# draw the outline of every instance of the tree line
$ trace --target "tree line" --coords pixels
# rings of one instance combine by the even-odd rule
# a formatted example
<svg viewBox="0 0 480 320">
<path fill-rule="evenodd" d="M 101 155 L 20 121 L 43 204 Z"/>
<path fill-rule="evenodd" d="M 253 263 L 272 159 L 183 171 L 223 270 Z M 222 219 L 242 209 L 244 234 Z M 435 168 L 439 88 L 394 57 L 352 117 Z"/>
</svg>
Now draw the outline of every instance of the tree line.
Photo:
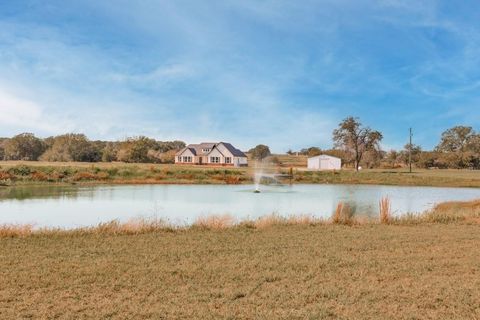
<svg viewBox="0 0 480 320">
<path fill-rule="evenodd" d="M 71 162 L 69 161 L 84 162 L 106 162 L 119 161 L 133 163 L 169 163 L 173 162 L 176 151 L 186 146 L 183 141 L 159 141 L 143 136 L 128 138 L 122 141 L 102 141 L 98 140 L 94 141 L 90 140 L 83 134 L 67 134 L 50 137 L 44 139 L 37 137 L 31 133 L 23 133 L 10 138 L 0 138 L 0 160 L 54 161 Z"/>
<path fill-rule="evenodd" d="M 380 145 L 384 135 L 379 131 L 363 125 L 358 118 L 348 117 L 341 122 L 333 132 L 333 137 L 334 148 L 326 150 L 315 147 L 306 148 L 296 152 L 289 150 L 287 154 L 298 154 L 310 156 L 326 154 L 341 158 L 344 164 L 353 168 L 397 168 L 407 166 L 411 157 L 412 164 L 419 168 L 461 168 L 480 169 L 480 134 L 471 127 L 467 126 L 456 126 L 443 132 L 437 146 L 432 151 L 425 151 L 417 144 L 406 144 L 402 150 L 394 150 L 386 151 L 382 150 Z M 83 134 L 67 134 L 41 139 L 30 133 L 23 133 L 10 138 L 0 138 L 0 160 L 60 161 L 65 162 L 75 161 L 80 162 L 110 162 L 117 161 L 133 163 L 173 163 L 176 152 L 185 147 L 185 143 L 181 141 L 159 141 L 143 136 L 128 138 L 122 141 L 91 141 Z M 272 155 L 268 146 L 261 144 L 249 150 L 250 157 L 254 159 L 263 159 Z"/>
<path fill-rule="evenodd" d="M 341 122 L 333 132 L 334 149 L 322 150 L 317 147 L 306 148 L 296 152 L 289 150 L 287 154 L 298 154 L 310 156 L 315 156 L 321 154 L 326 154 L 341 158 L 345 165 L 355 168 L 398 168 L 408 166 L 411 157 L 412 164 L 419 168 L 431 168 L 480 169 L 480 133 L 469 126 L 456 126 L 443 132 L 437 146 L 432 151 L 424 151 L 420 145 L 407 143 L 402 150 L 395 150 L 385 151 L 381 149 L 380 144 L 383 138 L 382 133 L 362 124 L 358 118 L 348 117 Z"/>
</svg>

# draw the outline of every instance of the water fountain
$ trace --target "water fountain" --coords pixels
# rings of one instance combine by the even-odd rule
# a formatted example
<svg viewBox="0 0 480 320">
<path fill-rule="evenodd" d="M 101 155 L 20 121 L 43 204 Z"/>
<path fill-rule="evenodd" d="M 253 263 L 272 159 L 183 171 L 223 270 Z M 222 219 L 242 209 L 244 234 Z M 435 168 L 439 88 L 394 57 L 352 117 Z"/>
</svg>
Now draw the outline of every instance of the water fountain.
<svg viewBox="0 0 480 320">
<path fill-rule="evenodd" d="M 262 181 L 262 180 L 266 180 L 270 183 L 268 184 L 273 184 L 279 186 L 283 185 L 283 184 L 279 179 L 279 178 L 284 177 L 289 177 L 288 175 L 273 173 L 265 173 L 266 164 L 263 160 L 260 162 L 260 166 L 258 166 L 258 162 L 255 162 L 254 182 L 255 188 L 253 192 L 256 193 L 261 193 L 260 189 L 260 185 Z"/>
</svg>

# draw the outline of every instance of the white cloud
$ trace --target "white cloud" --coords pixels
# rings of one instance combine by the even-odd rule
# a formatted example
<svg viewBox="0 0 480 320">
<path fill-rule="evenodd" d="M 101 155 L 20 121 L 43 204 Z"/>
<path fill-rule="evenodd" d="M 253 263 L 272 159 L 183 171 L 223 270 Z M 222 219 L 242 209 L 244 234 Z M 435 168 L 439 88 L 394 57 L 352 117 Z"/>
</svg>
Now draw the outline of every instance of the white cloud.
<svg viewBox="0 0 480 320">
<path fill-rule="evenodd" d="M 32 131 L 41 131 L 47 133 L 56 133 L 63 126 L 56 122 L 44 112 L 43 108 L 34 102 L 11 94 L 5 91 L 0 88 L 0 127 L 9 127 L 17 129 L 15 130 Z"/>
</svg>

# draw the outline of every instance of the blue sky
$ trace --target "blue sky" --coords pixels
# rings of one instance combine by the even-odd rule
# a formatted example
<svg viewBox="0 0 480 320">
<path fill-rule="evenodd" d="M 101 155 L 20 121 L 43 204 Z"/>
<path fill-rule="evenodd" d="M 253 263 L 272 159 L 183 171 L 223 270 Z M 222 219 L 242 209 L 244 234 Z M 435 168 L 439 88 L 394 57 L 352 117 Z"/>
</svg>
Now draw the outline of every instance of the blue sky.
<svg viewBox="0 0 480 320">
<path fill-rule="evenodd" d="M 480 127 L 480 13 L 478 1 L 364 0 L 276 1 L 246 0 L 177 1 L 17 0 L 0 2 L 0 137 L 27 131 L 43 137 L 66 132 L 82 132 L 94 139 L 119 139 L 135 135 L 147 135 L 162 140 L 179 139 L 190 142 L 226 140 L 243 149 L 263 142 L 277 152 L 311 146 L 331 147 L 331 132 L 348 115 L 359 116 L 362 122 L 384 133 L 383 149 L 399 148 L 405 144 L 410 126 L 414 128 L 416 142 L 428 150 L 436 145 L 443 130 L 458 124 Z"/>
</svg>

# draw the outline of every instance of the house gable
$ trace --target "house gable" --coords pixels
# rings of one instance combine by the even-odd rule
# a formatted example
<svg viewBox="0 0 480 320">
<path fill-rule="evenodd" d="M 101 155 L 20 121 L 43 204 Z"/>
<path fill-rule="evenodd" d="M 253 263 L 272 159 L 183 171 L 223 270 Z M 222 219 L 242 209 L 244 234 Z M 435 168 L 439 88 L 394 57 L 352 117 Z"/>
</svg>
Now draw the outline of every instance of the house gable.
<svg viewBox="0 0 480 320">
<path fill-rule="evenodd" d="M 207 155 L 208 158 L 213 157 L 219 157 L 224 158 L 225 156 L 218 148 L 214 147 Z"/>
<path fill-rule="evenodd" d="M 188 148 L 185 148 L 175 155 L 178 157 L 179 156 L 189 156 L 193 157 L 196 156 L 195 150 L 187 147 Z"/>
<path fill-rule="evenodd" d="M 234 147 L 229 143 L 224 142 L 220 142 L 217 146 L 218 149 L 222 151 L 222 153 L 226 155 L 227 157 L 227 153 L 229 157 L 245 157 L 246 159 L 246 155 L 243 152 L 239 150 Z"/>
<path fill-rule="evenodd" d="M 233 157 L 233 154 L 226 148 L 225 147 L 222 143 L 218 143 L 212 151 L 216 150 L 220 152 L 221 153 L 223 157 Z"/>
</svg>

